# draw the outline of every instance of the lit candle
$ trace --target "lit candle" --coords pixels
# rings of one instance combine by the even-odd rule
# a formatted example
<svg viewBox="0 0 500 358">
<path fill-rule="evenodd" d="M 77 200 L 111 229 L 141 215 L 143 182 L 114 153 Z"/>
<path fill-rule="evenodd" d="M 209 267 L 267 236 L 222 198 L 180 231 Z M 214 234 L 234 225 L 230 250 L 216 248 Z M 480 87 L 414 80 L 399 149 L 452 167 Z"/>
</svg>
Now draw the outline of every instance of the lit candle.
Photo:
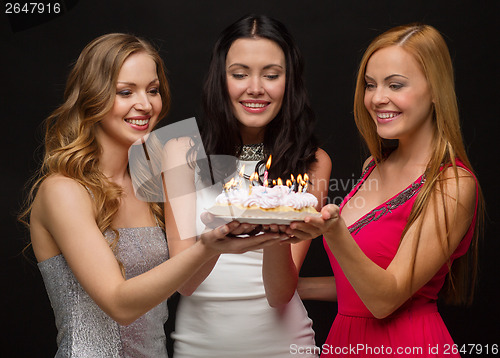
<svg viewBox="0 0 500 358">
<path fill-rule="evenodd" d="M 242 180 L 244 173 L 245 165 L 243 165 L 240 170 L 239 173 L 239 181 L 238 179 L 239 188 L 243 189 L 243 180 Z"/>
<path fill-rule="evenodd" d="M 289 194 L 292 190 L 292 181 L 289 179 L 287 179 L 286 182 L 286 184 L 289 189 Z"/>
<path fill-rule="evenodd" d="M 233 189 L 234 178 L 230 178 L 232 179 L 224 185 L 224 189 L 223 193 L 225 194 L 228 204 L 230 203 L 230 199 L 228 191 Z M 233 210 L 231 205 L 229 205 L 230 215 L 231 217 L 235 217 L 234 216 Z"/>
<path fill-rule="evenodd" d="M 257 172 L 255 172 L 250 176 L 249 180 L 250 180 L 249 190 L 248 195 L 251 195 L 252 191 L 253 181 L 257 179 L 258 179 L 258 175 Z"/>
<path fill-rule="evenodd" d="M 272 159 L 272 155 L 270 155 L 266 163 L 266 169 L 264 173 L 264 177 L 263 182 L 264 180 L 264 186 L 267 186 L 266 183 L 268 179 L 268 171 L 271 165 Z"/>
<path fill-rule="evenodd" d="M 305 183 L 304 186 L 304 190 L 302 191 L 306 192 L 308 186 L 309 178 L 306 172 L 304 175 L 304 179 Z"/>
<path fill-rule="evenodd" d="M 297 177 L 298 191 L 298 192 L 302 192 L 302 184 L 303 182 L 301 174 L 300 173 Z"/>
<path fill-rule="evenodd" d="M 224 189 L 227 191 L 232 189 L 234 185 L 235 182 L 234 178 L 230 178 L 232 179 L 227 183 L 224 185 Z"/>
</svg>

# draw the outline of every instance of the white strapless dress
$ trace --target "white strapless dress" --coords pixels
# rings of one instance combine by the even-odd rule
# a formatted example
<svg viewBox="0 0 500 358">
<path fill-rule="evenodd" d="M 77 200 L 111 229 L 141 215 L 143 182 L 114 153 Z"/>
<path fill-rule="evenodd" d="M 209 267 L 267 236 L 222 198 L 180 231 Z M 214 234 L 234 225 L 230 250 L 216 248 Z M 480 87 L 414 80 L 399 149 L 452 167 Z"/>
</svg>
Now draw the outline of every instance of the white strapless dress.
<svg viewBox="0 0 500 358">
<path fill-rule="evenodd" d="M 315 344 L 312 323 L 297 293 L 285 307 L 278 309 L 270 307 L 265 296 L 262 272 L 263 250 L 258 250 L 240 254 L 222 254 L 211 273 L 192 295 L 181 297 L 176 316 L 175 331 L 171 334 L 174 341 L 174 358 L 192 358 L 229 357 L 249 358 L 318 357 L 310 354 L 295 354 L 299 351 L 314 351 Z M 212 187 L 197 191 L 197 217 L 213 204 L 221 189 Z M 248 174 L 254 171 L 256 161 L 242 161 Z M 199 222 L 198 233 L 202 230 L 203 224 Z M 196 175 L 197 185 L 200 179 Z"/>
</svg>

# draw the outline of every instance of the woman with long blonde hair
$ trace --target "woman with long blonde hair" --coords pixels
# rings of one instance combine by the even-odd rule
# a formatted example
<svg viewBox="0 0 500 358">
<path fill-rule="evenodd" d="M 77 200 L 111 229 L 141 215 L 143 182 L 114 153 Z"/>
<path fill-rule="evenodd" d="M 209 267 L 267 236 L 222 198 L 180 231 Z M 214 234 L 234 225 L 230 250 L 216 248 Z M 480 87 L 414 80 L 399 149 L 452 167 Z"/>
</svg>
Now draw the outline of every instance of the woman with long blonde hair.
<svg viewBox="0 0 500 358">
<path fill-rule="evenodd" d="M 339 206 L 329 205 L 322 209 L 322 218 L 306 218 L 307 223 L 293 223 L 289 232 L 299 239 L 307 239 L 322 233 L 334 272 L 338 305 L 338 313 L 322 351 L 323 356 L 340 356 L 354 353 L 358 356 L 390 355 L 425 356 L 459 356 L 450 335 L 437 310 L 436 302 L 440 293 L 450 302 L 470 304 L 474 290 L 477 262 L 477 243 L 483 212 L 483 201 L 480 188 L 466 154 L 460 130 L 451 59 L 445 41 L 436 29 L 428 25 L 412 24 L 394 28 L 380 35 L 369 46 L 360 63 L 355 94 L 354 112 L 356 124 L 372 155 L 365 163 L 361 180 Z"/>
<path fill-rule="evenodd" d="M 132 35 L 115 33 L 104 35 L 90 42 L 81 53 L 69 76 L 64 103 L 46 120 L 45 154 L 41 168 L 31 190 L 26 209 L 20 217 L 29 225 L 32 246 L 54 311 L 57 329 L 58 357 L 82 356 L 91 357 L 167 357 L 164 324 L 168 316 L 166 299 L 209 260 L 223 252 L 241 252 L 251 247 L 260 247 L 280 237 L 276 234 L 267 234 L 242 240 L 226 239 L 226 235 L 238 229 L 239 223 L 227 224 L 201 235 L 200 240 L 188 250 L 168 261 L 163 204 L 141 201 L 136 197 L 129 170 L 128 153 L 130 147 L 150 132 L 169 110 L 170 96 L 163 63 L 158 53 L 149 42 Z"/>
</svg>

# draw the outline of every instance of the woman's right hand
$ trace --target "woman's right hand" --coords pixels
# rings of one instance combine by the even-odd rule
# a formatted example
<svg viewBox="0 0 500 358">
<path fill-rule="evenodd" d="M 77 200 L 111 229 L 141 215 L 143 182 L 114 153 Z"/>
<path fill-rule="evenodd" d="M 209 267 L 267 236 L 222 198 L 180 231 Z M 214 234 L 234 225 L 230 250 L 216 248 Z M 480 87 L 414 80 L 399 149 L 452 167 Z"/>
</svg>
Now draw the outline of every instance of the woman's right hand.
<svg viewBox="0 0 500 358">
<path fill-rule="evenodd" d="M 333 204 L 328 204 L 321 209 L 320 216 L 313 216 L 307 217 L 301 222 L 297 221 L 290 224 L 290 226 L 286 231 L 290 238 L 285 242 L 292 243 L 296 243 L 307 240 L 310 240 L 320 236 L 329 234 L 334 235 L 340 228 L 345 226 L 341 217 L 339 207 Z"/>
<path fill-rule="evenodd" d="M 285 233 L 270 232 L 260 233 L 256 235 L 241 236 L 237 236 L 245 233 L 252 229 L 252 227 L 256 225 L 246 224 L 242 224 L 236 221 L 232 221 L 200 235 L 200 240 L 203 245 L 214 252 L 214 254 L 229 253 L 233 253 L 237 254 L 258 249 L 278 243 L 289 238 Z"/>
</svg>

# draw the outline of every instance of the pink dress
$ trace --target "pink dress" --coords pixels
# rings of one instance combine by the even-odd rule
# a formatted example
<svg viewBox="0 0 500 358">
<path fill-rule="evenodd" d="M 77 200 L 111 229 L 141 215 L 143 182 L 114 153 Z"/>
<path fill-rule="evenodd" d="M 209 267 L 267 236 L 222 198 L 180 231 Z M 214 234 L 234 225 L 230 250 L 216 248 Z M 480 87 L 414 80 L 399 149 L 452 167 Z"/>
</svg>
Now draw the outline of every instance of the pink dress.
<svg viewBox="0 0 500 358">
<path fill-rule="evenodd" d="M 325 242 L 325 247 L 331 263 L 337 286 L 338 312 L 325 343 L 321 348 L 322 357 L 383 357 L 392 356 L 423 357 L 458 357 L 454 343 L 437 309 L 436 301 L 449 269 L 445 263 L 436 275 L 394 313 L 383 319 L 376 319 L 365 306 L 354 290 Z M 351 234 L 359 246 L 370 259 L 384 269 L 388 267 L 397 251 L 401 235 L 417 195 L 425 180 L 423 175 L 401 192 L 362 217 L 348 228 Z M 452 260 L 465 254 L 471 242 L 476 215 L 476 213 L 469 229 L 451 258 Z M 376 166 L 373 160 L 365 170 L 360 181 L 343 201 L 340 210 L 354 195 Z M 457 166 L 464 167 L 458 160 Z"/>
</svg>

